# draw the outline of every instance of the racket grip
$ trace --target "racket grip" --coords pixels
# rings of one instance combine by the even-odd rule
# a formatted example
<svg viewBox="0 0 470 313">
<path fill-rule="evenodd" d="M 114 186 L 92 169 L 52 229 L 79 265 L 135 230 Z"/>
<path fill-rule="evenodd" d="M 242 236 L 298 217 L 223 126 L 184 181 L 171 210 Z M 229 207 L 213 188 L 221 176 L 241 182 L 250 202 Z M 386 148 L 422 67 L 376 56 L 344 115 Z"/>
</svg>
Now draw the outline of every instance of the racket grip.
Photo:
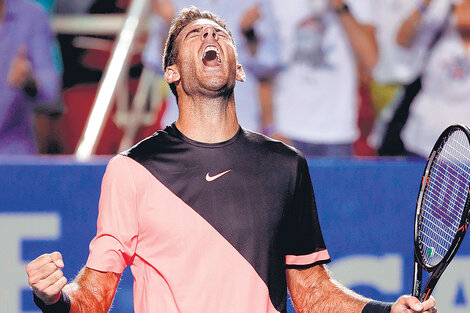
<svg viewBox="0 0 470 313">
<path fill-rule="evenodd" d="M 421 295 L 422 279 L 422 267 L 421 267 L 416 259 L 416 255 L 415 257 L 413 279 L 412 296 L 413 296 L 419 299 Z"/>
</svg>

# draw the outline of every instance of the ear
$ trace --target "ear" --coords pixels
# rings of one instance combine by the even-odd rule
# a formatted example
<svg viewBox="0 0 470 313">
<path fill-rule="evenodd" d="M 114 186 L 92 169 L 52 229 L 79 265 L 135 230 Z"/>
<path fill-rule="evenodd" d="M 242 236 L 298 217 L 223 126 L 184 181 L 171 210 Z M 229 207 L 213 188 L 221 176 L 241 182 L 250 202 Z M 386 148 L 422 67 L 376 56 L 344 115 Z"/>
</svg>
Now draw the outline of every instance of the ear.
<svg viewBox="0 0 470 313">
<path fill-rule="evenodd" d="M 176 65 L 172 65 L 168 67 L 167 67 L 165 71 L 164 76 L 165 81 L 169 84 L 176 82 L 180 80 L 180 75 L 178 69 Z"/>
<path fill-rule="evenodd" d="M 237 80 L 241 82 L 244 82 L 246 79 L 246 75 L 241 64 L 237 64 L 236 77 Z"/>
</svg>

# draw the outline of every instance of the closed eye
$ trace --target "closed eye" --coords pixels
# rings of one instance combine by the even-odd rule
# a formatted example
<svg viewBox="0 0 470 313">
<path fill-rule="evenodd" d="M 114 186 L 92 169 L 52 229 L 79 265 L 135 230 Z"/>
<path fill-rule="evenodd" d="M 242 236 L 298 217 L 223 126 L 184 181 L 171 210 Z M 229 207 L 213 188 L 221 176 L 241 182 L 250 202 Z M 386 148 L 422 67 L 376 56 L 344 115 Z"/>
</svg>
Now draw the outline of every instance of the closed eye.
<svg viewBox="0 0 470 313">
<path fill-rule="evenodd" d="M 194 38 L 200 36 L 200 34 L 202 30 L 202 28 L 198 28 L 194 29 L 190 31 L 186 34 L 185 38 Z"/>
<path fill-rule="evenodd" d="M 217 29 L 216 31 L 217 35 L 224 38 L 228 38 L 228 35 L 225 31 L 221 29 Z"/>
</svg>

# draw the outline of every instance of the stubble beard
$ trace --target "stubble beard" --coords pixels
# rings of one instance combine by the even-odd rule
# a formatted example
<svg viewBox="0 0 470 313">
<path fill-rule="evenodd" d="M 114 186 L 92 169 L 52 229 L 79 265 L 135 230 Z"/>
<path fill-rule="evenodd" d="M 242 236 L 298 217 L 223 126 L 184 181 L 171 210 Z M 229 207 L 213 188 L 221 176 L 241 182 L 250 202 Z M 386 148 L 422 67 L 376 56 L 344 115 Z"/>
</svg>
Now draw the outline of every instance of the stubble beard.
<svg viewBox="0 0 470 313">
<path fill-rule="evenodd" d="M 181 81 L 183 90 L 187 95 L 192 96 L 198 96 L 205 97 L 213 99 L 220 98 L 225 100 L 230 98 L 233 94 L 235 86 L 235 79 L 216 78 L 207 78 L 199 76 L 195 67 L 185 73 L 184 77 L 188 77 L 189 78 Z"/>
</svg>

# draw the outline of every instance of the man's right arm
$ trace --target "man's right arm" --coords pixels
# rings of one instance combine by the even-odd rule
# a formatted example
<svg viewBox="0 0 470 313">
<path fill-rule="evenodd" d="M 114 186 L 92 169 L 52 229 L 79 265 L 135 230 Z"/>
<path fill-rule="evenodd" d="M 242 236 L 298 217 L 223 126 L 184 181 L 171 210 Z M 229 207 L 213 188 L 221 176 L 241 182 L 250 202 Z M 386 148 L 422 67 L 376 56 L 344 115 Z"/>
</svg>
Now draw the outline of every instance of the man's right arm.
<svg viewBox="0 0 470 313">
<path fill-rule="evenodd" d="M 436 313 L 435 302 L 433 297 L 421 303 L 417 298 L 409 296 L 401 296 L 394 304 L 389 304 L 373 301 L 360 295 L 349 289 L 331 277 L 328 270 L 325 265 L 318 265 L 305 269 L 288 268 L 286 272 L 287 283 L 289 290 L 296 312 L 301 313 L 326 312 L 359 312 L 364 313 L 369 312 L 382 313 L 386 312 L 395 313 Z"/>
<path fill-rule="evenodd" d="M 66 285 L 67 281 L 63 274 L 61 269 L 64 266 L 61 254 L 57 252 L 53 252 L 55 253 L 42 255 L 30 263 L 26 266 L 26 271 L 28 275 L 28 282 L 37 298 L 47 305 L 52 305 L 58 302 L 61 298 L 61 292 L 64 291 L 68 296 L 71 302 L 70 313 L 101 312 L 108 312 L 115 294 L 120 278 L 120 274 L 109 272 L 101 272 L 84 266 L 80 272 L 72 283 Z"/>
</svg>

